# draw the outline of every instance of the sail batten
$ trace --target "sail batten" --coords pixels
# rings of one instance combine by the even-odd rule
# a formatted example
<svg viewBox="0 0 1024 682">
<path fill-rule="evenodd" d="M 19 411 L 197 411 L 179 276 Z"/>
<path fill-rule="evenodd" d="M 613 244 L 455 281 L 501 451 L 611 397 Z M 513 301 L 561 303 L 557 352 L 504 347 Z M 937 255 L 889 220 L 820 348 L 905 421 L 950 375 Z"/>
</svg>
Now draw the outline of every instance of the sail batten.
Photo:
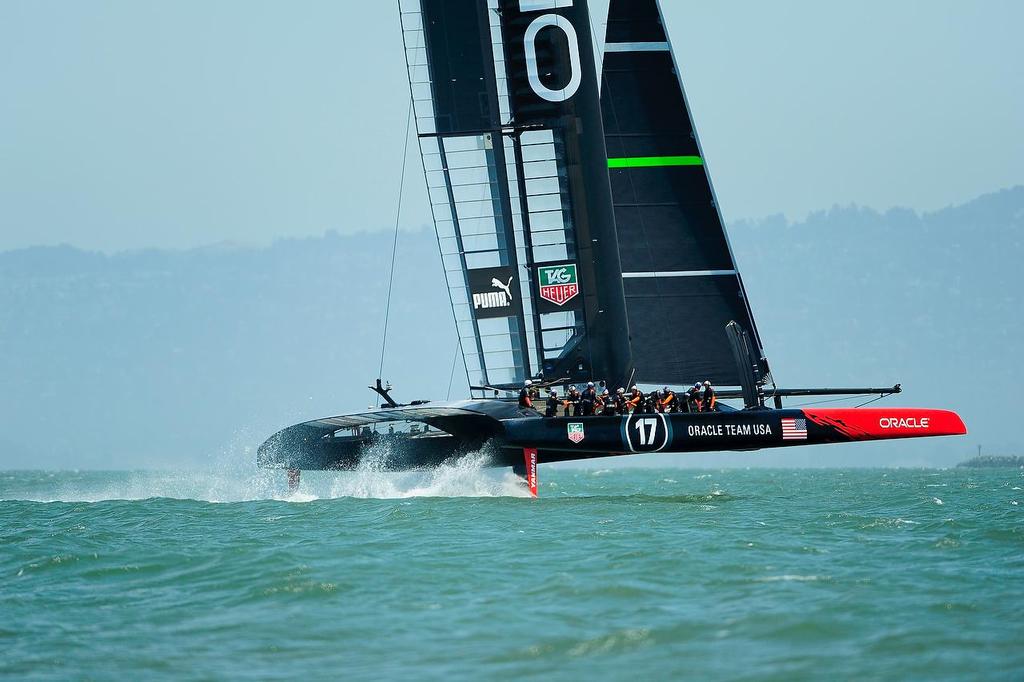
<svg viewBox="0 0 1024 682">
<path fill-rule="evenodd" d="M 735 270 L 694 270 L 692 271 L 677 271 L 655 272 L 626 272 L 622 273 L 623 278 L 632 278 L 636 279 L 653 278 L 682 277 L 721 276 L 735 276 L 739 273 Z"/>
<path fill-rule="evenodd" d="M 623 168 L 642 168 L 659 167 L 682 166 L 704 166 L 703 160 L 700 156 L 692 155 L 687 156 L 659 156 L 637 157 L 609 158 L 608 165 L 610 169 Z"/>
<path fill-rule="evenodd" d="M 664 51 L 666 52 L 670 50 L 670 44 L 666 41 L 653 41 L 651 42 L 627 42 L 609 43 L 605 45 L 605 52 L 655 52 Z"/>
</svg>

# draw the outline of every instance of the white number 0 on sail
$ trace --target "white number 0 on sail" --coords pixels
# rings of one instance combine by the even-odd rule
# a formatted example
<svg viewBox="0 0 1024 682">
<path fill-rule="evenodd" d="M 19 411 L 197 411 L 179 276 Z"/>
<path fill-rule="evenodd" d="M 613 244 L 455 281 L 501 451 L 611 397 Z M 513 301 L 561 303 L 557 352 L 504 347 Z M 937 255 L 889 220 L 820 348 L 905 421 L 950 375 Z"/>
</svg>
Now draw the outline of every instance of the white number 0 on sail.
<svg viewBox="0 0 1024 682">
<path fill-rule="evenodd" d="M 577 34 L 571 22 L 561 15 L 550 13 L 541 16 L 534 20 L 527 29 L 524 40 L 528 80 L 533 91 L 541 98 L 551 102 L 563 102 L 569 99 L 577 92 L 582 80 L 581 60 Z M 566 35 L 572 72 L 568 83 L 562 88 L 557 90 L 549 88 L 542 83 L 537 59 L 536 39 L 541 30 L 548 27 L 558 28 Z M 520 3 L 520 8 L 523 12 L 544 8 L 550 8 L 554 5 L 560 7 L 571 7 L 573 2 L 543 3 L 525 1 Z"/>
</svg>

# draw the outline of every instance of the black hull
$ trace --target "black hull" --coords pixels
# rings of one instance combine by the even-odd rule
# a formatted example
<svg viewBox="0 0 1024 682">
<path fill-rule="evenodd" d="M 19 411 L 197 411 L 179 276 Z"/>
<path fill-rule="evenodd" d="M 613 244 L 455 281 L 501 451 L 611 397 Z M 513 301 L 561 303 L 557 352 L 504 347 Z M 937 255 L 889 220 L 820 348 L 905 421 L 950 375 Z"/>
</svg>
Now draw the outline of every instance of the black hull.
<svg viewBox="0 0 1024 682">
<path fill-rule="evenodd" d="M 966 429 L 957 414 L 942 410 L 901 408 L 881 409 L 767 409 L 691 414 L 640 414 L 612 416 L 542 418 L 531 410 L 520 410 L 507 402 L 485 400 L 406 407 L 316 420 L 284 429 L 259 447 L 258 462 L 261 467 L 314 470 L 350 470 L 371 459 L 379 467 L 398 471 L 433 467 L 464 454 L 488 447 L 494 467 L 522 467 L 524 451 L 536 451 L 538 464 L 634 454 L 742 451 L 869 440 L 881 440 L 965 434 Z"/>
</svg>

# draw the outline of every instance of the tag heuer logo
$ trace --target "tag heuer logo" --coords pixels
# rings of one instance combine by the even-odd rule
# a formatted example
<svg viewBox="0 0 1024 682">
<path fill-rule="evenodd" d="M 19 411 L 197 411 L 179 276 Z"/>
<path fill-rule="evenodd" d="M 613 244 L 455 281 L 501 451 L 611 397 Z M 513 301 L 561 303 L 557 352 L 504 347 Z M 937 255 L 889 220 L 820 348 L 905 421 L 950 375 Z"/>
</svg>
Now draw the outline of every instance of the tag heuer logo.
<svg viewBox="0 0 1024 682">
<path fill-rule="evenodd" d="M 539 283 L 540 287 L 539 292 L 541 298 L 560 306 L 577 296 L 579 292 L 577 273 L 577 268 L 575 264 L 565 264 L 567 265 L 548 266 L 538 268 Z M 582 426 L 581 428 L 581 441 L 582 439 Z"/>
<path fill-rule="evenodd" d="M 577 444 L 583 441 L 585 436 L 584 431 L 584 425 L 581 423 L 569 423 L 567 426 L 569 440 Z"/>
</svg>

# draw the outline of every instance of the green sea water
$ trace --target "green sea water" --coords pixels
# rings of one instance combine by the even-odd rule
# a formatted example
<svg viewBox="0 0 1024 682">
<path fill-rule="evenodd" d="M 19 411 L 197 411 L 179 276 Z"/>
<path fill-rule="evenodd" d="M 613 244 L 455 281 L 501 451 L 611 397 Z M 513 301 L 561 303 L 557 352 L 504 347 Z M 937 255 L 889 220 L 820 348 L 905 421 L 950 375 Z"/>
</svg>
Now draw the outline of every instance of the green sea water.
<svg viewBox="0 0 1024 682">
<path fill-rule="evenodd" d="M 12 679 L 517 679 L 559 680 L 762 679 L 1024 679 L 1024 473 L 1018 470 L 578 470 L 541 467 L 541 498 L 529 500 L 509 475 L 469 461 L 423 474 L 305 474 L 299 493 L 287 497 L 281 472 L 0 473 L 0 676 Z"/>
</svg>

